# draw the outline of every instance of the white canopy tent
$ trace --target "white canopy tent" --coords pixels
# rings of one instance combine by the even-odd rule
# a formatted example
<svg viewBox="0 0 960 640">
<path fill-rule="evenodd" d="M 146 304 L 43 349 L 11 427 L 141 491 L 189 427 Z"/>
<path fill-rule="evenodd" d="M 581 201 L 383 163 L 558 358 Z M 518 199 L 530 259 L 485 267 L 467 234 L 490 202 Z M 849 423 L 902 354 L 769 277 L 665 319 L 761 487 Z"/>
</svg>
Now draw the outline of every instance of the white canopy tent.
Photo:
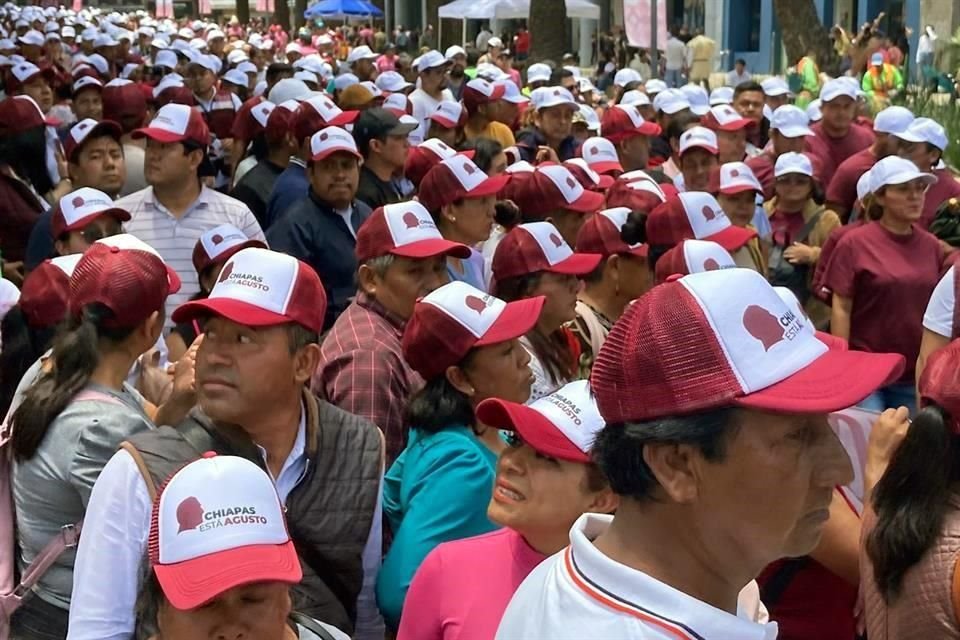
<svg viewBox="0 0 960 640">
<path fill-rule="evenodd" d="M 438 18 L 458 19 L 462 20 L 463 28 L 462 40 L 466 43 L 466 19 L 488 20 L 495 19 L 529 19 L 530 0 L 455 0 L 438 8 Z M 600 7 L 589 0 L 565 0 L 568 18 L 600 20 Z"/>
</svg>

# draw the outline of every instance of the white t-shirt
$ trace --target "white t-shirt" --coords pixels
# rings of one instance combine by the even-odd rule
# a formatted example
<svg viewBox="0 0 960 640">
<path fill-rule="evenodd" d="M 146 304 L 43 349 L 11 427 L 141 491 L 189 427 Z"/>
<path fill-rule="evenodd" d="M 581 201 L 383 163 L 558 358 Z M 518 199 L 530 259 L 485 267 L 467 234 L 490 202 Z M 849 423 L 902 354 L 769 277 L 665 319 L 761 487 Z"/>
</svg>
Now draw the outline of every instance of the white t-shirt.
<svg viewBox="0 0 960 640">
<path fill-rule="evenodd" d="M 666 43 L 665 52 L 665 65 L 667 69 L 675 70 L 682 69 L 686 61 L 687 47 L 681 40 L 675 37 L 671 37 Z"/>
<path fill-rule="evenodd" d="M 953 335 L 953 321 L 955 302 L 955 267 L 951 267 L 944 275 L 938 283 L 931 296 L 923 318 L 923 327 L 950 340 Z"/>
<path fill-rule="evenodd" d="M 448 89 L 444 89 L 442 93 L 442 100 L 437 100 L 419 87 L 410 94 L 409 99 L 412 105 L 412 116 L 417 119 L 420 124 L 417 130 L 410 134 L 411 139 L 425 140 L 429 127 L 427 121 L 430 115 L 435 112 L 441 101 L 455 101 L 452 92 Z"/>
<path fill-rule="evenodd" d="M 739 595 L 737 616 L 720 610 L 669 586 L 644 573 L 613 561 L 598 550 L 591 542 L 609 527 L 614 516 L 587 513 L 578 519 L 570 532 L 571 546 L 543 561 L 522 583 L 505 611 L 496 635 L 497 640 L 536 638 L 571 639 L 575 638 L 664 640 L 695 639 L 775 640 L 778 628 L 776 623 L 758 623 L 753 620 L 764 620 L 755 600 L 755 583 L 751 582 Z"/>
</svg>

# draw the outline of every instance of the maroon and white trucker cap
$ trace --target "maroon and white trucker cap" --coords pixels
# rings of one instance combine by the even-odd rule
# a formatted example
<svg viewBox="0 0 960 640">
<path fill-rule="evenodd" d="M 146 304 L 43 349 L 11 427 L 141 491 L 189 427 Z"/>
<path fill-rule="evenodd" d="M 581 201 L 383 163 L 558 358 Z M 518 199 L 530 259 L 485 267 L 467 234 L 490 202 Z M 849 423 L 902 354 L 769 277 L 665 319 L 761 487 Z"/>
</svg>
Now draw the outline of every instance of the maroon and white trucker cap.
<svg viewBox="0 0 960 640">
<path fill-rule="evenodd" d="M 409 201 L 384 206 L 375 210 L 361 226 L 357 233 L 355 253 L 359 264 L 375 258 L 388 255 L 417 259 L 446 255 L 461 258 L 468 258 L 472 251 L 465 245 L 447 240 L 443 238 L 429 212 L 418 201 Z"/>
</svg>

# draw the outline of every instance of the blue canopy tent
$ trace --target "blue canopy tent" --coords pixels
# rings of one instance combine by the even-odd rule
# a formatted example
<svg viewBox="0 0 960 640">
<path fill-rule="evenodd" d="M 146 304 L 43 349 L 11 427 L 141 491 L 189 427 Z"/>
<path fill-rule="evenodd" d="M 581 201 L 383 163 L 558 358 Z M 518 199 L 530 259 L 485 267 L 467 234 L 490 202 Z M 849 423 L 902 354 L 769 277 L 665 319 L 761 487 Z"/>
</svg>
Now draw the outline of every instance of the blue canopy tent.
<svg viewBox="0 0 960 640">
<path fill-rule="evenodd" d="M 352 17 L 362 17 L 367 16 L 378 17 L 383 15 L 382 11 L 374 5 L 366 0 L 322 0 L 307 8 L 304 15 L 308 19 L 322 18 L 331 19 L 344 19 Z"/>
</svg>

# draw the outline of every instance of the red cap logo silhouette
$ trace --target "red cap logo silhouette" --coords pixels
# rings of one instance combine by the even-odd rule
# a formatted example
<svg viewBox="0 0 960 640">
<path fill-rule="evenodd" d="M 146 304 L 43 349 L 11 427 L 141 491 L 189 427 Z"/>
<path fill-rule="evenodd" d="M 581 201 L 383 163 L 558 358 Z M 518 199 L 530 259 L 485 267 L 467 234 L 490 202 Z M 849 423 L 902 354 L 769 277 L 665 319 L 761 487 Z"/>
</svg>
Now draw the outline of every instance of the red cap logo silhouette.
<svg viewBox="0 0 960 640">
<path fill-rule="evenodd" d="M 720 266 L 717 261 L 713 258 L 708 258 L 704 263 L 703 267 L 705 271 L 710 271 L 719 270 Z"/>
<path fill-rule="evenodd" d="M 558 248 L 562 246 L 563 242 L 561 238 L 554 233 L 551 233 L 549 237 L 552 243 Z"/>
<path fill-rule="evenodd" d="M 78 196 L 71 201 L 71 203 L 75 208 L 83 206 L 85 201 L 82 197 Z"/>
<path fill-rule="evenodd" d="M 576 186 L 576 182 L 573 178 L 568 176 L 565 181 L 568 186 L 573 190 Z"/>
<path fill-rule="evenodd" d="M 179 527 L 178 534 L 188 530 L 195 530 L 203 521 L 204 510 L 197 497 L 188 497 L 181 502 L 177 507 L 176 514 Z"/>
<path fill-rule="evenodd" d="M 420 225 L 420 221 L 416 214 L 411 211 L 408 211 L 403 215 L 402 220 L 408 229 L 418 228 Z"/>
<path fill-rule="evenodd" d="M 742 320 L 743 325 L 749 334 L 760 342 L 766 352 L 784 339 L 784 329 L 780 324 L 776 316 L 766 309 L 757 305 L 750 305 L 745 309 Z"/>
<path fill-rule="evenodd" d="M 710 221 L 714 220 L 716 217 L 716 213 L 709 205 L 705 205 L 702 209 L 702 213 L 707 220 Z"/>
<path fill-rule="evenodd" d="M 212 236 L 211 240 L 215 245 L 219 244 L 223 241 L 223 237 L 218 234 L 216 234 Z"/>
<path fill-rule="evenodd" d="M 591 146 L 590 153 L 591 155 L 595 155 L 599 154 L 600 151 L 598 147 L 594 146 L 592 148 Z"/>
<path fill-rule="evenodd" d="M 325 99 L 322 103 L 325 108 L 329 110 L 330 110 L 334 109 L 334 105 L 329 101 Z"/>
<path fill-rule="evenodd" d="M 318 139 L 321 141 L 326 141 L 329 137 L 329 136 L 326 132 L 322 132 L 324 133 L 321 133 Z"/>
<path fill-rule="evenodd" d="M 269 107 L 265 106 L 263 106 L 261 110 L 261 113 L 265 115 L 269 115 L 270 111 Z"/>
<path fill-rule="evenodd" d="M 218 283 L 222 283 L 226 281 L 232 273 L 233 269 L 233 262 L 229 262 L 222 270 L 220 274 L 218 279 Z"/>
<path fill-rule="evenodd" d="M 486 308 L 486 304 L 481 298 L 471 295 L 470 295 L 465 298 L 465 305 L 470 309 L 477 312 L 479 316 Z"/>
<path fill-rule="evenodd" d="M 732 169 L 730 172 L 730 176 L 733 177 L 738 177 L 740 174 L 738 169 Z"/>
<path fill-rule="evenodd" d="M 463 167 L 463 169 L 467 174 L 472 175 L 474 174 L 476 170 L 473 165 L 469 162 L 464 162 Z"/>
</svg>

